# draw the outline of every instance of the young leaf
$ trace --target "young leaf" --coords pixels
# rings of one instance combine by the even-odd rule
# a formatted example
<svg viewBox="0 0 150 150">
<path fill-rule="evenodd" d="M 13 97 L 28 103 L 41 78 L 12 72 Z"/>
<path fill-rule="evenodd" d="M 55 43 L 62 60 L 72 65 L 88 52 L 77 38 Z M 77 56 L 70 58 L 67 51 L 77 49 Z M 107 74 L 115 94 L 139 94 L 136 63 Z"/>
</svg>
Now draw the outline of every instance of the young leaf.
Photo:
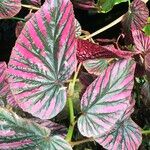
<svg viewBox="0 0 150 150">
<path fill-rule="evenodd" d="M 73 10 L 71 2 L 68 0 L 58 0 L 60 1 L 47 0 L 41 8 L 40 10 L 35 13 L 32 17 L 26 24 L 17 40 L 15 45 L 12 51 L 11 57 L 9 63 L 9 73 L 10 75 L 9 80 L 11 87 L 12 91 L 16 98 L 19 106 L 25 111 L 29 112 L 33 115 L 42 119 L 47 119 L 51 118 L 55 116 L 64 108 L 66 101 L 66 88 L 63 84 L 72 74 L 75 69 L 77 63 L 76 56 L 75 22 Z"/>
<path fill-rule="evenodd" d="M 13 95 L 12 94 L 11 89 L 10 91 L 10 86 L 8 82 L 7 75 L 7 66 L 5 62 L 0 62 L 0 102 L 1 100 L 0 105 L 5 106 L 7 104 L 11 105 L 12 106 L 17 106 L 17 104 Z"/>
<path fill-rule="evenodd" d="M 123 2 L 127 2 L 129 0 L 98 0 L 97 3 L 97 7 L 98 7 L 100 12 L 105 13 L 106 13 L 111 10 L 114 6 L 115 5 L 116 5 Z"/>
<path fill-rule="evenodd" d="M 97 76 L 101 74 L 105 68 L 106 69 L 108 66 L 108 61 L 105 59 L 94 59 L 90 60 L 90 59 L 85 61 L 84 60 L 83 65 L 87 71 L 91 74 L 97 75 Z"/>
<path fill-rule="evenodd" d="M 79 61 L 84 61 L 89 59 L 102 58 L 115 58 L 113 57 L 122 58 L 131 58 L 133 55 L 133 53 L 125 51 L 124 51 L 114 48 L 115 47 L 110 45 L 108 46 L 103 46 L 96 44 L 93 43 L 88 41 L 89 40 L 84 40 L 78 39 L 77 42 L 77 57 Z"/>
<path fill-rule="evenodd" d="M 142 136 L 140 127 L 136 124 L 135 123 L 130 117 L 130 116 L 133 111 L 133 107 L 135 102 L 133 100 L 133 103 L 131 105 L 124 114 L 120 120 L 116 123 L 114 128 L 107 134 L 95 139 L 96 141 L 97 142 L 105 148 L 109 150 L 137 150 L 139 146 L 140 145 L 142 140 Z"/>
<path fill-rule="evenodd" d="M 14 16 L 20 11 L 21 7 L 21 0 L 1 0 L 0 3 L 0 19 L 10 18 Z"/>
<path fill-rule="evenodd" d="M 130 60 L 122 60 L 115 63 L 110 66 L 89 86 L 88 87 L 82 97 L 81 102 L 81 108 L 82 114 L 78 120 L 78 128 L 82 135 L 89 137 L 93 137 L 100 136 L 107 133 L 108 132 L 114 127 L 116 122 L 120 119 L 126 110 L 129 105 L 129 101 L 128 98 L 131 94 L 131 93 L 133 86 L 133 82 L 135 65 L 134 61 L 129 59 Z"/>
<path fill-rule="evenodd" d="M 62 138 L 58 136 L 53 136 L 48 128 L 44 127 L 41 126 L 34 122 L 20 118 L 19 116 L 14 113 L 3 108 L 0 108 L 0 148 L 1 150 L 5 149 L 47 149 L 54 150 L 58 149 L 65 150 L 72 150 L 71 146 Z"/>
</svg>

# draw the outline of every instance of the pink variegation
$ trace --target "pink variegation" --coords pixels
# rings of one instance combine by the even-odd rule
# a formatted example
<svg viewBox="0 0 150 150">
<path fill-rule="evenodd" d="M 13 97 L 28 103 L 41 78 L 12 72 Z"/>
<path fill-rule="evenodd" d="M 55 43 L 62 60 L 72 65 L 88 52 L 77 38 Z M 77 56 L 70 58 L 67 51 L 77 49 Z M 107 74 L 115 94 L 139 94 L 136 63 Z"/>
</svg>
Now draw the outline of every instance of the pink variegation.
<svg viewBox="0 0 150 150">
<path fill-rule="evenodd" d="M 21 7 L 21 0 L 1 0 L 0 3 L 0 19 L 9 18 L 13 17 L 14 16 L 20 11 Z"/>
<path fill-rule="evenodd" d="M 2 104 L 3 105 L 7 104 L 13 106 L 17 106 L 17 104 L 13 95 L 10 89 L 10 86 L 8 82 L 7 73 L 7 66 L 5 62 L 0 62 L 0 99 L 1 99 L 0 101 L 2 101 L 0 105 Z"/>
<path fill-rule="evenodd" d="M 135 123 L 130 117 L 130 116 L 133 111 L 133 107 L 136 101 L 132 100 L 131 105 L 129 107 L 115 125 L 115 126 L 109 133 L 98 138 L 95 138 L 96 143 L 97 142 L 105 148 L 109 150 L 137 150 L 140 145 L 142 140 L 142 136 L 140 127 L 136 124 Z"/>
<path fill-rule="evenodd" d="M 127 12 L 122 21 L 123 31 L 123 32 L 126 36 L 125 39 L 126 37 L 126 42 L 128 43 L 132 43 L 133 39 L 131 31 L 133 29 L 141 30 L 147 23 L 147 20 L 149 16 L 149 11 L 144 2 L 140 0 L 135 0 L 131 3 L 129 11 Z"/>
<path fill-rule="evenodd" d="M 69 79 L 75 69 L 77 63 L 76 56 L 76 50 L 75 27 L 75 21 L 72 4 L 69 0 L 58 0 L 60 1 L 47 0 L 44 4 L 39 11 L 36 12 L 33 16 L 26 24 L 17 40 L 12 52 L 9 64 L 9 81 L 14 94 L 17 100 L 18 104 L 23 110 L 28 112 L 42 119 L 47 119 L 51 118 L 55 116 L 64 108 L 66 101 L 66 88 L 63 83 L 68 79 Z"/>
<path fill-rule="evenodd" d="M 103 70 L 107 68 L 109 64 L 107 59 L 94 59 L 90 60 L 90 59 L 85 61 L 84 60 L 83 65 L 87 71 L 91 74 L 98 75 L 96 76 L 100 75 L 103 71 Z"/>
<path fill-rule="evenodd" d="M 88 87 L 82 97 L 81 102 L 81 108 L 82 114 L 78 120 L 78 128 L 82 135 L 86 136 L 87 137 L 96 137 L 101 136 L 109 132 L 115 125 L 120 118 L 124 113 L 128 107 L 130 102 L 127 98 L 131 96 L 132 87 L 133 88 L 135 63 L 134 61 L 129 59 L 130 60 L 122 60 L 115 63 L 110 66 L 93 82 Z"/>
<path fill-rule="evenodd" d="M 134 47 L 135 51 L 136 51 L 141 54 L 141 56 L 143 57 L 144 63 L 143 61 L 146 71 L 150 72 L 148 71 L 150 71 L 150 36 L 145 35 L 144 32 L 143 32 L 139 30 L 132 30 L 132 33 L 134 41 L 135 46 Z"/>
<path fill-rule="evenodd" d="M 35 123 L 35 121 L 24 119 L 20 117 L 16 114 L 11 111 L 6 110 L 8 109 L 0 108 L 0 148 L 1 150 L 12 149 L 38 149 L 45 150 L 43 149 L 57 150 L 61 149 L 62 150 L 72 150 L 71 146 L 61 137 L 57 135 L 52 135 L 51 130 L 52 129 L 47 128 L 51 122 L 46 121 L 42 121 L 40 122 L 42 125 Z"/>
</svg>

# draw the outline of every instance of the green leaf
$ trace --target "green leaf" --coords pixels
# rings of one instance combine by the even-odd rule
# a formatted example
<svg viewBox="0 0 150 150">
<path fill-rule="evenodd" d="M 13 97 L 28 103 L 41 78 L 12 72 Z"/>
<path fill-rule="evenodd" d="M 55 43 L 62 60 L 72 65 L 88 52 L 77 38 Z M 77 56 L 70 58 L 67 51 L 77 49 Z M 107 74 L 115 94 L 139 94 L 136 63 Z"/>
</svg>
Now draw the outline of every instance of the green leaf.
<svg viewBox="0 0 150 150">
<path fill-rule="evenodd" d="M 123 2 L 127 2 L 129 0 L 104 0 L 106 1 L 102 0 L 104 1 L 99 0 L 97 1 L 97 5 L 98 7 L 100 12 L 105 13 L 109 12 L 114 6 L 115 5 L 116 5 Z"/>
<path fill-rule="evenodd" d="M 147 36 L 150 36 L 150 24 L 147 24 L 143 29 L 143 30 Z"/>
</svg>

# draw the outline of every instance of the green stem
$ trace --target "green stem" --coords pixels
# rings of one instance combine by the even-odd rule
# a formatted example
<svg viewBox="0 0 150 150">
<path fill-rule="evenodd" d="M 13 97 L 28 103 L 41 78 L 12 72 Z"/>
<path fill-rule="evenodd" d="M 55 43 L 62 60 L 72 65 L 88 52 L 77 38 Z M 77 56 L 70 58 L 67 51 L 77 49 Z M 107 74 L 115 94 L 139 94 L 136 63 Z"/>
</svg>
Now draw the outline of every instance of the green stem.
<svg viewBox="0 0 150 150">
<path fill-rule="evenodd" d="M 77 79 L 78 74 L 80 70 L 82 64 L 80 63 L 77 68 L 77 70 L 76 70 L 72 81 L 70 82 L 68 92 L 68 99 L 67 101 L 69 109 L 70 120 L 70 124 L 66 138 L 67 141 L 70 142 L 72 138 L 75 124 L 76 123 L 75 120 L 74 111 L 73 102 L 71 98 L 73 97 L 75 84 Z"/>
<path fill-rule="evenodd" d="M 144 130 L 143 129 L 142 134 L 150 134 L 150 130 Z"/>
<path fill-rule="evenodd" d="M 26 20 L 22 18 L 14 17 L 10 17 L 12 18 L 8 18 L 8 19 L 21 21 L 26 22 Z"/>
<path fill-rule="evenodd" d="M 66 139 L 69 143 L 71 141 L 74 129 L 75 121 L 74 110 L 73 106 L 73 102 L 71 98 L 69 96 L 67 103 L 68 101 L 69 110 L 70 120 L 70 124 L 66 138 Z"/>
<path fill-rule="evenodd" d="M 71 142 L 70 143 L 73 148 L 75 146 L 78 145 L 85 143 L 94 141 L 94 139 L 92 138 L 87 138 L 89 139 L 84 139 L 79 141 Z"/>
</svg>

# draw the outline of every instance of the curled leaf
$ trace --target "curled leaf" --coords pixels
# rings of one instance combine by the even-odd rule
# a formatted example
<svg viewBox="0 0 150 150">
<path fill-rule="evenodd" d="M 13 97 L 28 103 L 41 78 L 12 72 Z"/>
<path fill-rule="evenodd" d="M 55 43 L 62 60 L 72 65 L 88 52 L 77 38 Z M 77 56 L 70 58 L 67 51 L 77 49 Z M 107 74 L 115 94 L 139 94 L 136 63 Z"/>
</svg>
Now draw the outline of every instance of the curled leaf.
<svg viewBox="0 0 150 150">
<path fill-rule="evenodd" d="M 0 19 L 10 18 L 14 16 L 20 11 L 21 7 L 21 0 L 1 0 L 0 3 Z"/>
<path fill-rule="evenodd" d="M 80 61 L 84 61 L 89 59 L 102 58 L 116 58 L 114 57 L 121 58 L 130 58 L 135 54 L 130 52 L 120 50 L 115 48 L 113 47 L 115 46 L 101 46 L 88 41 L 89 40 L 84 40 L 78 39 L 77 44 L 77 59 Z"/>
</svg>

